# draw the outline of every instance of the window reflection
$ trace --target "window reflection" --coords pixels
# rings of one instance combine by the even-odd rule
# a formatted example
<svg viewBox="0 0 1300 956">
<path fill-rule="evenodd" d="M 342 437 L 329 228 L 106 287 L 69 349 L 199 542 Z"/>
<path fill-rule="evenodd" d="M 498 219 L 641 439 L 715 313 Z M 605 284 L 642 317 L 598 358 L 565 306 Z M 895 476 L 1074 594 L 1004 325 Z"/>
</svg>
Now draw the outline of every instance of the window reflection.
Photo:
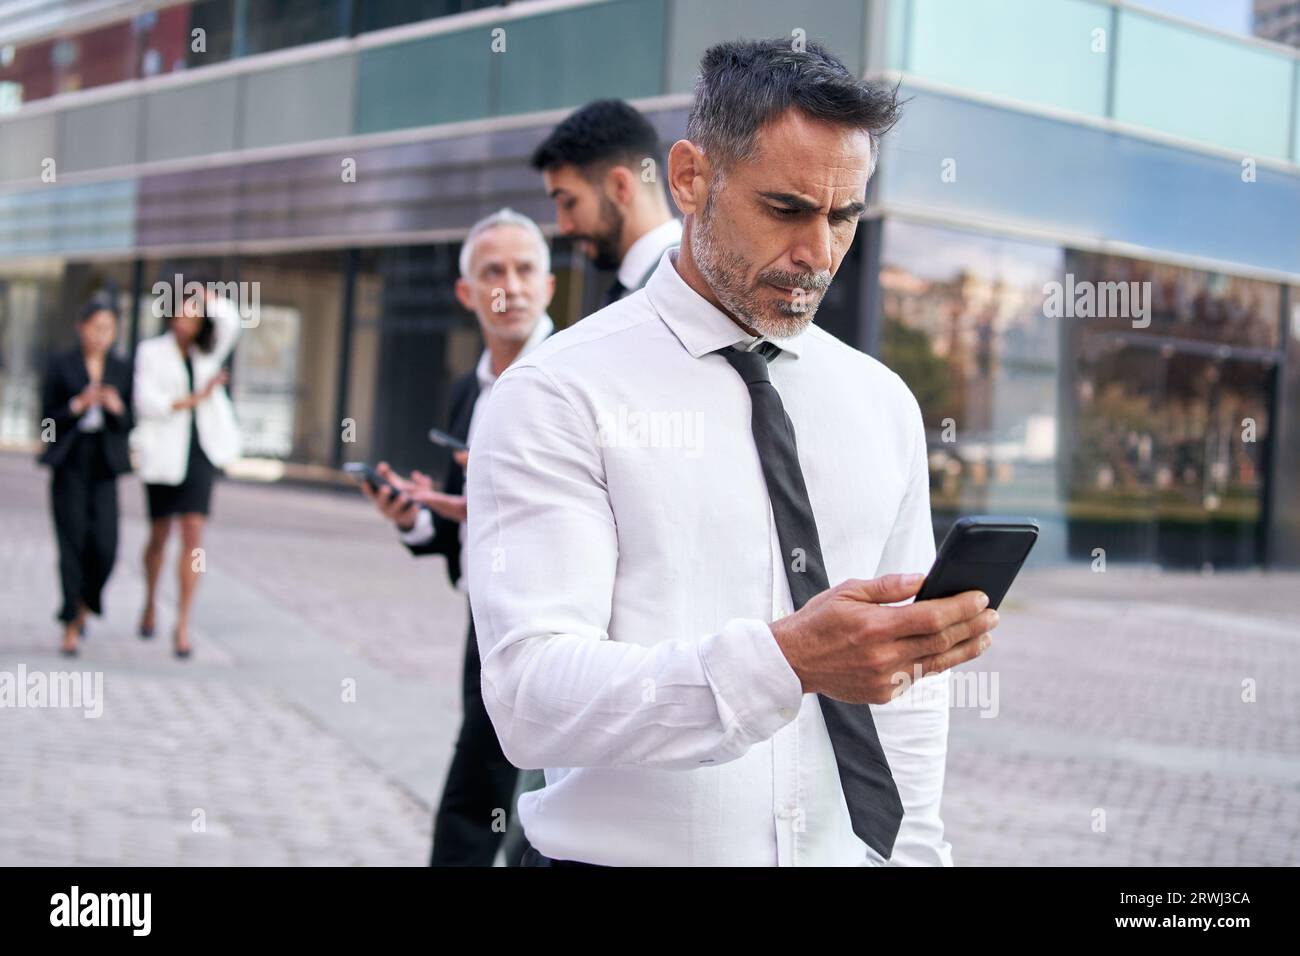
<svg viewBox="0 0 1300 956">
<path fill-rule="evenodd" d="M 890 220 L 883 230 L 880 277 L 882 299 L 881 358 L 907 381 L 922 407 L 929 443 L 933 510 L 939 534 L 959 515 L 982 512 L 1030 514 L 1041 519 L 1048 547 L 1078 558 L 1136 560 L 1200 567 L 1247 565 L 1261 561 L 1272 404 L 1279 358 L 1282 288 L 1271 283 L 1116 256 L 1105 256 Z M 1050 289 L 1131 282 L 1150 283 L 1147 315 L 1059 316 L 1047 306 Z"/>
<path fill-rule="evenodd" d="M 1138 259 L 1071 251 L 1068 258 L 1068 270 L 1077 282 L 1118 282 L 1148 284 L 1141 291 L 1150 306 L 1150 325 L 1145 330 L 1151 334 L 1269 349 L 1278 348 L 1278 317 L 1281 299 L 1281 285 Z M 1125 317 L 1091 319 L 1089 326 L 1101 328 L 1133 328 L 1131 320 Z"/>
<path fill-rule="evenodd" d="M 1062 271 L 1062 253 L 1058 248 L 891 221 L 884 226 L 880 273 L 882 302 L 881 359 L 907 381 L 919 401 L 926 427 L 931 476 L 932 509 L 939 533 L 962 514 L 1012 511 L 1035 515 L 1047 523 L 1043 536 L 1049 537 L 1051 516 L 1061 512 L 1056 482 L 1057 329 L 1042 315 L 1042 287 Z"/>
</svg>

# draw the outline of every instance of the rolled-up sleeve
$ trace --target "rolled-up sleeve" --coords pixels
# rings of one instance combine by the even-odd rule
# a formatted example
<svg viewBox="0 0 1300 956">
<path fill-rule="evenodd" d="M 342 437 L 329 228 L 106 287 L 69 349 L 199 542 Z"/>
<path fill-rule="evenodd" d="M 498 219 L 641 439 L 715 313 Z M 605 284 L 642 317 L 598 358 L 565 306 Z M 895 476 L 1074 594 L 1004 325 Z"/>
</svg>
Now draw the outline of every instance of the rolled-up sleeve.
<svg viewBox="0 0 1300 956">
<path fill-rule="evenodd" d="M 509 368 L 496 383 L 480 414 L 467 472 L 470 599 L 481 656 L 483 700 L 508 759 L 521 768 L 641 766 L 685 770 L 736 759 L 796 716 L 803 695 L 800 682 L 778 648 L 766 621 L 736 618 L 712 634 L 610 636 L 610 622 L 620 540 L 605 482 L 596 429 L 556 381 L 541 368 L 525 365 Z"/>
<path fill-rule="evenodd" d="M 944 828 L 940 813 L 947 749 L 951 673 L 947 671 L 922 678 L 888 704 L 871 706 L 873 717 L 904 807 L 904 816 L 889 865 L 952 866 L 951 845 L 944 839 Z M 915 399 L 900 379 L 897 383 L 903 397 L 904 416 L 912 437 L 908 484 L 894 524 L 883 551 L 877 574 L 929 572 L 936 553 L 931 515 L 927 448 L 922 415 Z"/>
</svg>

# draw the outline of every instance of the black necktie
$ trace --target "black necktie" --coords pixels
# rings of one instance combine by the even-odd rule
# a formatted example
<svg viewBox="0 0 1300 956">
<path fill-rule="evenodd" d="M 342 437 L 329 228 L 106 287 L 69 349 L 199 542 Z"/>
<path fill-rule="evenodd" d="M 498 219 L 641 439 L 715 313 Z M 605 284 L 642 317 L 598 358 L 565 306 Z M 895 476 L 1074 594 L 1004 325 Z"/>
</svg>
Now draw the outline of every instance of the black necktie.
<svg viewBox="0 0 1300 956">
<path fill-rule="evenodd" d="M 628 290 L 616 276 L 613 284 L 609 289 L 607 293 L 602 307 L 610 305 L 619 300 Z"/>
<path fill-rule="evenodd" d="M 752 407 L 752 429 L 768 490 L 795 611 L 802 607 L 810 598 L 829 587 L 815 520 L 798 459 L 793 425 L 771 380 L 767 364 L 781 349 L 767 341 L 748 353 L 732 347 L 719 352 L 734 367 L 749 389 Z M 854 832 L 885 859 L 890 858 L 904 810 L 868 706 L 843 702 L 818 694 L 834 753 Z M 795 553 L 803 555 L 803 571 L 795 571 L 790 564 Z"/>
</svg>

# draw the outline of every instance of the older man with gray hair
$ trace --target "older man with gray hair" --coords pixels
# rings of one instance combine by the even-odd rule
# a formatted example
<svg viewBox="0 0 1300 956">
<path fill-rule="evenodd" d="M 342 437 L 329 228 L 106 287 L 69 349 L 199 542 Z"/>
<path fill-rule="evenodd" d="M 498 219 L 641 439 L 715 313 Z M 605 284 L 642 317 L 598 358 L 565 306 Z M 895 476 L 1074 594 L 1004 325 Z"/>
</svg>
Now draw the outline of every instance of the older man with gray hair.
<svg viewBox="0 0 1300 956">
<path fill-rule="evenodd" d="M 547 311 L 555 290 L 548 245 L 540 229 L 530 218 L 505 208 L 474 224 L 461 248 L 456 295 L 461 304 L 476 315 L 486 346 L 475 368 L 453 383 L 450 418 L 446 431 L 471 447 L 482 408 L 499 374 L 555 330 Z M 516 863 L 523 851 L 522 833 L 512 819 L 518 772 L 504 755 L 482 702 L 478 648 L 471 618 L 463 667 L 463 719 L 435 821 L 431 866 L 490 866 L 505 836 L 506 864 Z M 376 468 L 392 487 L 380 491 L 363 484 L 363 491 L 397 527 L 401 540 L 413 554 L 443 554 L 453 586 L 467 590 L 466 563 L 462 560 L 467 499 L 463 496 L 465 452 L 455 452 L 455 462 L 441 492 L 434 488 L 431 478 L 417 471 L 403 479 L 383 461 Z M 511 832 L 503 834 L 506 811 L 511 815 Z M 532 785 L 526 774 L 522 786 Z"/>
</svg>

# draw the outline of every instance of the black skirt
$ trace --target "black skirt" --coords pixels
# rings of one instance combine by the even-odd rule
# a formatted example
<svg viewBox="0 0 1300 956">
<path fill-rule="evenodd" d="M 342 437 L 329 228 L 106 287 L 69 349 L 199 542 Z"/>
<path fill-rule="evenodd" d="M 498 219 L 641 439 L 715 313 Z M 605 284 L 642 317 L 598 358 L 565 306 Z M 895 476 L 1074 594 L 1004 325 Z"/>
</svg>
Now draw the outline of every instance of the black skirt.
<svg viewBox="0 0 1300 956">
<path fill-rule="evenodd" d="M 180 514 L 194 513 L 208 515 L 212 490 L 218 470 L 203 452 L 199 442 L 197 429 L 192 427 L 187 471 L 183 481 L 180 485 L 146 484 L 149 519 L 155 519 Z"/>
</svg>

